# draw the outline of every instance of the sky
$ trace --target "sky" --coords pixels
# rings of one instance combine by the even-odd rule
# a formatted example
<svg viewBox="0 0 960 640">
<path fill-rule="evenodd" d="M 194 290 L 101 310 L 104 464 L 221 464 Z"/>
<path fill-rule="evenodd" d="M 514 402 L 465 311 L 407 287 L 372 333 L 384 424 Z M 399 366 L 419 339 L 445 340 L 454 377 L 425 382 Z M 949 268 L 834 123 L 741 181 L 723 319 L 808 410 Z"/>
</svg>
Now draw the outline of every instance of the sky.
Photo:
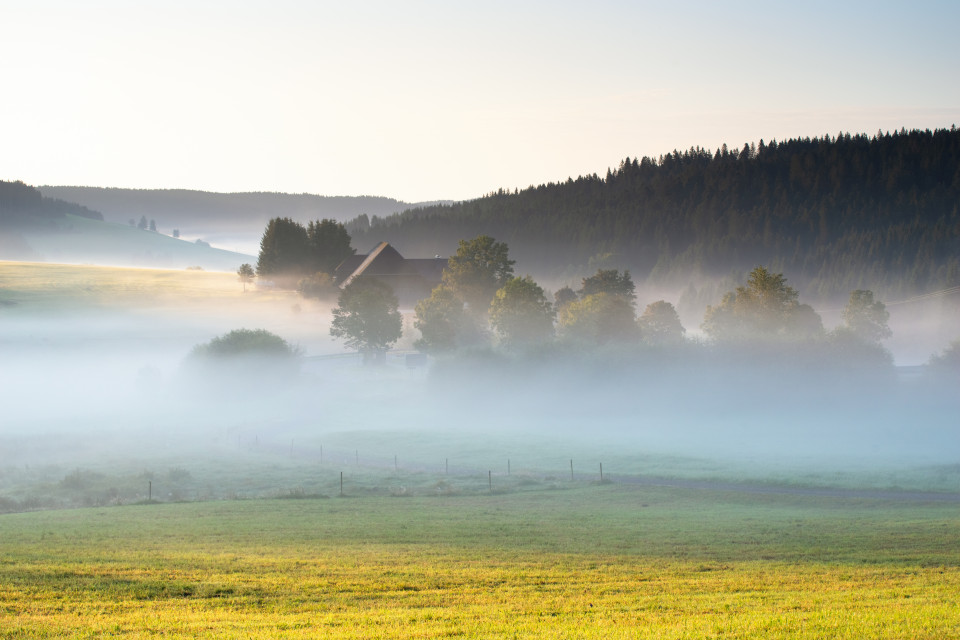
<svg viewBox="0 0 960 640">
<path fill-rule="evenodd" d="M 657 156 L 672 150 L 830 134 L 948 127 L 960 123 L 960 2 L 783 2 L 501 1 L 467 2 L 147 1 L 0 0 L 4 26 L 0 45 L 1 111 L 4 133 L 0 156 L 0 180 L 22 180 L 29 184 L 390 196 L 407 202 L 472 199 L 499 188 L 513 189 L 605 171 L 627 157 Z"/>
</svg>

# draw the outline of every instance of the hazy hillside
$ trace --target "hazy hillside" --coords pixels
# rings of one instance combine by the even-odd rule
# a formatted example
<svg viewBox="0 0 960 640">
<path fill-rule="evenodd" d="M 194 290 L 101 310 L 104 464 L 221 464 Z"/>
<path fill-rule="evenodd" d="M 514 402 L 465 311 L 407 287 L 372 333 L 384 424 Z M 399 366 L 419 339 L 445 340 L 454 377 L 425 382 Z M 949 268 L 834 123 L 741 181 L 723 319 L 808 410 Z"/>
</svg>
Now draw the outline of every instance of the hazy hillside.
<svg viewBox="0 0 960 640">
<path fill-rule="evenodd" d="M 143 226 L 105 222 L 101 214 L 78 204 L 44 196 L 35 188 L 20 182 L 0 182 L 0 260 L 18 260 L 80 264 L 174 268 L 199 267 L 206 270 L 234 272 L 243 262 L 255 262 L 255 256 L 214 248 L 202 240 L 192 241 L 174 238 Z"/>
<path fill-rule="evenodd" d="M 254 192 L 248 193 L 218 193 L 179 189 L 163 190 L 60 186 L 41 186 L 40 191 L 46 196 L 74 202 L 101 212 L 108 221 L 120 223 L 138 222 L 142 217 L 155 221 L 159 230 L 170 234 L 176 228 L 187 239 L 201 238 L 217 246 L 253 251 L 267 223 L 272 217 L 288 217 L 302 223 L 325 218 L 346 221 L 361 215 L 384 217 L 416 206 L 429 206 L 438 203 L 421 203 L 411 204 L 385 197 L 364 196 L 356 197 Z"/>
<path fill-rule="evenodd" d="M 365 225 L 350 224 L 355 246 L 363 247 L 384 239 L 407 255 L 450 255 L 460 239 L 485 233 L 507 242 L 520 270 L 543 277 L 572 276 L 604 266 L 630 268 L 637 282 L 676 290 L 709 279 L 747 272 L 759 263 L 785 273 L 808 299 L 843 300 L 852 289 L 869 288 L 888 296 L 901 297 L 960 285 L 960 132 L 954 128 L 934 131 L 904 131 L 871 136 L 847 134 L 747 145 L 741 150 L 695 148 L 658 157 L 625 160 L 603 177 L 592 175 L 513 192 L 499 191 L 475 201 L 416 209 Z"/>
<path fill-rule="evenodd" d="M 95 221 L 68 215 L 55 232 L 47 231 L 23 232 L 22 237 L 32 251 L 24 256 L 12 255 L 0 255 L 4 259 L 21 259 L 72 264 L 93 264 L 181 269 L 189 267 L 198 267 L 210 271 L 236 271 L 240 264 L 256 262 L 254 256 L 218 249 L 205 244 L 173 238 L 166 235 L 116 223 Z"/>
</svg>

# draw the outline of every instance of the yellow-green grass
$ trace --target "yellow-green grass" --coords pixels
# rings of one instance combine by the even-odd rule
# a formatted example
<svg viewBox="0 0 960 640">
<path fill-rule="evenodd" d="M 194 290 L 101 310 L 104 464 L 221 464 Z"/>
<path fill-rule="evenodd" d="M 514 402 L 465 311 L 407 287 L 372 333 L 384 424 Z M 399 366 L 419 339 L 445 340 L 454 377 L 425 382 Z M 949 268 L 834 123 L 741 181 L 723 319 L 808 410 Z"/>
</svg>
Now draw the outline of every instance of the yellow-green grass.
<svg viewBox="0 0 960 640">
<path fill-rule="evenodd" d="M 156 269 L 0 261 L 0 300 L 8 307 L 19 307 L 25 310 L 37 311 L 53 305 L 130 306 L 175 301 L 180 303 L 220 301 L 255 296 L 276 296 L 271 292 L 258 291 L 248 284 L 246 297 L 236 274 L 232 273 L 191 270 Z"/>
<path fill-rule="evenodd" d="M 960 522 L 955 505 L 797 496 L 779 496 L 594 484 L 563 490 L 464 496 L 243 501 L 133 506 L 5 515 L 0 524 L 0 637 L 152 637 L 513 638 L 943 638 L 960 636 Z"/>
</svg>

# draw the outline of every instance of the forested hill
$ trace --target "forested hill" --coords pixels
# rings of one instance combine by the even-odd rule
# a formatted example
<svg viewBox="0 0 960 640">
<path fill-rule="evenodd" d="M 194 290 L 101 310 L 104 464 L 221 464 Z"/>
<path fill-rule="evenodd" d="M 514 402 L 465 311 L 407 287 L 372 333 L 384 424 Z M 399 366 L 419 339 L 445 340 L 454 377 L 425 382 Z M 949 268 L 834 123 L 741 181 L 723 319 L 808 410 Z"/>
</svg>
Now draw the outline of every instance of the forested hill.
<svg viewBox="0 0 960 640">
<path fill-rule="evenodd" d="M 271 217 L 288 217 L 303 223 L 316 219 L 329 218 L 344 221 L 365 214 L 372 216 L 385 216 L 416 206 L 390 198 L 369 196 L 350 197 L 260 192 L 238 193 L 220 193 L 179 189 L 134 189 L 66 186 L 43 186 L 39 188 L 45 195 L 80 203 L 102 212 L 109 221 L 127 223 L 130 219 L 139 220 L 141 216 L 155 220 L 167 228 L 177 227 L 183 230 L 201 230 L 207 234 L 214 229 L 228 232 L 254 230 L 258 238 Z"/>
<path fill-rule="evenodd" d="M 565 273 L 605 266 L 629 268 L 638 282 L 681 287 L 693 278 L 747 271 L 760 264 L 784 273 L 810 300 L 844 297 L 854 288 L 870 288 L 890 297 L 960 285 L 960 132 L 954 128 L 934 131 L 902 131 L 871 136 L 847 134 L 745 145 L 742 150 L 692 148 L 657 158 L 627 159 L 604 177 L 593 175 L 513 192 L 498 191 L 480 199 L 452 205 L 423 207 L 366 224 L 362 219 L 348 225 L 358 248 L 386 239 L 409 256 L 453 253 L 459 240 L 485 233 L 508 243 L 521 271 Z"/>
<path fill-rule="evenodd" d="M 55 221 L 64 219 L 67 214 L 95 220 L 103 220 L 102 214 L 78 204 L 44 196 L 35 188 L 18 181 L 10 182 L 0 180 L 0 230 L 29 229 L 43 228 Z"/>
</svg>

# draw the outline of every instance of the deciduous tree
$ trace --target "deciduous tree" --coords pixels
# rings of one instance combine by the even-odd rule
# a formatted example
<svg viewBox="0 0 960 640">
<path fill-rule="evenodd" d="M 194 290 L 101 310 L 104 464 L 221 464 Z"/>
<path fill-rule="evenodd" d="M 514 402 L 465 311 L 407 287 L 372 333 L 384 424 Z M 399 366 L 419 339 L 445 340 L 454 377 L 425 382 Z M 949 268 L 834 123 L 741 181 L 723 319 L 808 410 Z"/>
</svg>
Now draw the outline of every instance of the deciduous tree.
<svg viewBox="0 0 960 640">
<path fill-rule="evenodd" d="M 612 342 L 631 342 L 637 340 L 639 333 L 635 319 L 634 309 L 628 300 L 620 296 L 605 292 L 601 292 L 586 296 L 564 306 L 559 313 L 559 331 L 564 340 L 590 345 L 596 345 Z"/>
<path fill-rule="evenodd" d="M 502 344 L 509 348 L 518 348 L 548 341 L 554 334 L 553 324 L 555 316 L 553 305 L 547 300 L 544 290 L 529 276 L 512 278 L 501 288 L 497 290 L 490 306 L 490 321 Z"/>
<path fill-rule="evenodd" d="M 873 292 L 869 290 L 856 290 L 851 292 L 849 301 L 842 313 L 844 325 L 860 338 L 872 342 L 878 342 L 893 335 L 888 325 L 889 314 L 883 303 L 875 300 Z"/>
<path fill-rule="evenodd" d="M 255 274 L 254 270 L 250 264 L 244 263 L 238 268 L 237 272 L 239 280 L 243 283 L 243 291 L 246 292 L 246 285 L 254 280 Z"/>
<path fill-rule="evenodd" d="M 633 304 L 636 298 L 635 291 L 635 286 L 628 270 L 621 272 L 615 269 L 600 269 L 592 276 L 583 279 L 579 294 L 581 298 L 598 293 L 607 293 L 619 296 Z"/>
<path fill-rule="evenodd" d="M 746 286 L 737 287 L 736 291 L 725 294 L 719 306 L 707 306 L 702 328 L 712 339 L 721 341 L 740 340 L 747 341 L 766 338 L 794 336 L 805 336 L 822 330 L 822 322 L 811 306 L 799 304 L 797 291 L 786 284 L 786 278 L 781 274 L 775 274 L 760 266 L 751 271 Z"/>
<path fill-rule="evenodd" d="M 338 305 L 333 311 L 333 320 L 330 331 L 332 337 L 344 339 L 347 348 L 357 349 L 363 356 L 365 363 L 385 363 L 386 352 L 402 336 L 402 319 L 398 309 L 399 303 L 396 296 L 388 285 L 374 278 L 364 278 L 355 280 L 341 291 L 338 301 Z"/>
<path fill-rule="evenodd" d="M 418 302 L 415 308 L 415 316 L 414 327 L 420 331 L 421 337 L 415 343 L 416 348 L 426 353 L 436 354 L 453 351 L 460 347 L 476 342 L 482 332 L 477 328 L 475 319 L 465 312 L 464 303 L 449 287 L 442 284 L 432 290 L 431 296 Z"/>
<path fill-rule="evenodd" d="M 554 307 L 558 314 L 559 314 L 562 308 L 578 299 L 577 293 L 568 286 L 565 286 L 554 293 Z"/>
<path fill-rule="evenodd" d="M 638 320 L 638 322 L 643 340 L 649 344 L 658 345 L 664 345 L 675 344 L 683 340 L 685 329 L 682 325 L 678 314 L 672 304 L 663 300 L 659 300 L 648 305 Z"/>
<path fill-rule="evenodd" d="M 442 277 L 443 283 L 467 304 L 469 311 L 477 316 L 487 313 L 495 292 L 509 281 L 513 274 L 514 261 L 509 259 L 507 244 L 495 241 L 491 236 L 482 235 L 468 241 L 461 239 L 457 252 L 449 258 Z"/>
</svg>

